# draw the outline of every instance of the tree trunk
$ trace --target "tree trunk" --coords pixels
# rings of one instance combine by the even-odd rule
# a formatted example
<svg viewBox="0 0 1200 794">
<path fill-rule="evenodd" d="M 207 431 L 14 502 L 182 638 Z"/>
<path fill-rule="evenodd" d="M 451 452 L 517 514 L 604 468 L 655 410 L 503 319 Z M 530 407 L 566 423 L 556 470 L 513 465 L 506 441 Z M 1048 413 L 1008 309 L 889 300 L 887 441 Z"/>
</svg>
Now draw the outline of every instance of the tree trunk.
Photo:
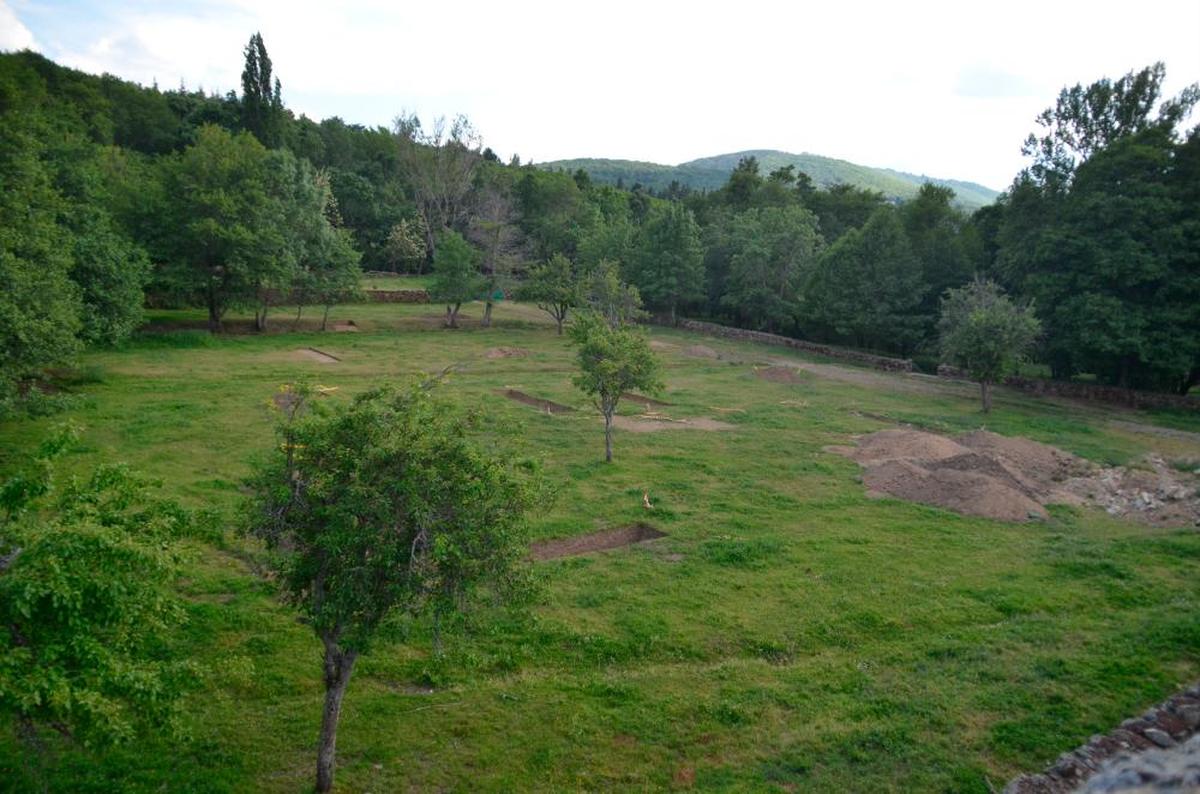
<svg viewBox="0 0 1200 794">
<path fill-rule="evenodd" d="M 485 311 L 481 323 L 481 327 L 490 327 L 493 308 L 493 304 L 489 299 L 485 304 Z"/>
<path fill-rule="evenodd" d="M 610 408 L 604 412 L 605 422 L 605 456 L 606 462 L 612 462 L 612 419 L 613 409 Z"/>
<path fill-rule="evenodd" d="M 217 333 L 221 331 L 221 311 L 213 291 L 209 288 L 207 297 L 208 319 L 209 329 L 211 333 Z"/>
<path fill-rule="evenodd" d="M 334 641 L 323 638 L 325 649 L 324 671 L 325 697 L 319 741 L 317 764 L 316 791 L 323 794 L 332 790 L 335 764 L 336 733 L 343 698 L 358 653 L 352 652 L 344 652 Z"/>
<path fill-rule="evenodd" d="M 445 326 L 448 328 L 458 328 L 457 319 L 458 313 L 461 306 L 460 302 L 452 305 L 448 304 L 446 308 L 446 317 Z"/>
<path fill-rule="evenodd" d="M 304 306 L 301 303 L 297 308 L 296 316 L 293 322 L 291 330 L 294 331 L 298 328 Z M 324 330 L 324 324 L 321 329 Z"/>
<path fill-rule="evenodd" d="M 566 315 L 565 310 L 554 315 L 556 320 L 557 326 L 557 335 L 561 336 L 563 333 L 563 328 Z"/>
<path fill-rule="evenodd" d="M 325 304 L 321 327 L 321 331 L 327 331 L 327 322 L 329 313 L 331 308 L 331 304 Z"/>
<path fill-rule="evenodd" d="M 672 302 L 670 309 L 670 325 L 674 328 L 677 324 L 677 320 L 676 305 Z"/>
<path fill-rule="evenodd" d="M 269 308 L 269 304 L 264 301 L 261 306 L 261 309 L 255 313 L 255 329 L 260 332 L 265 331 L 267 326 L 267 316 Z"/>
<path fill-rule="evenodd" d="M 980 383 L 981 390 L 982 412 L 986 414 L 990 413 L 992 405 L 991 384 L 989 380 L 981 380 Z"/>
</svg>

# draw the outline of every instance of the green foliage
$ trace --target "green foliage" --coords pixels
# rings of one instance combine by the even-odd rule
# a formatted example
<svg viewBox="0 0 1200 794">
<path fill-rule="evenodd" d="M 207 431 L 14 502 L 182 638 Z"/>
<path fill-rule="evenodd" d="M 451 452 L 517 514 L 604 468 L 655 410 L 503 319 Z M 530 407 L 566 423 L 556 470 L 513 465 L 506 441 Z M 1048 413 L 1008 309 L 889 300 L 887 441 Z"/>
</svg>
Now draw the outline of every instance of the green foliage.
<svg viewBox="0 0 1200 794">
<path fill-rule="evenodd" d="M 196 681 L 196 665 L 173 658 L 166 638 L 184 620 L 180 604 L 169 590 L 181 560 L 177 541 L 198 529 L 197 517 L 172 502 L 150 494 L 153 483 L 122 466 L 100 465 L 87 480 L 70 480 L 55 500 L 49 501 L 53 472 L 51 461 L 71 444 L 69 435 L 59 435 L 46 442 L 34 459 L 31 470 L 0 483 L 0 501 L 6 513 L 0 519 L 0 618 L 5 628 L 0 634 L 0 709 L 15 718 L 25 739 L 40 747 L 39 728 L 46 727 L 91 746 L 126 742 L 150 729 L 172 728 L 177 718 L 179 697 Z"/>
<path fill-rule="evenodd" d="M 676 202 L 652 207 L 635 240 L 635 250 L 628 268 L 628 280 L 638 288 L 642 297 L 652 309 L 668 312 L 673 322 L 679 309 L 704 297 L 703 251 L 701 247 L 699 228 L 691 211 Z"/>
<path fill-rule="evenodd" d="M 376 388 L 342 404 L 326 404 L 302 386 L 292 390 L 293 400 L 278 429 L 280 446 L 249 482 L 255 496 L 248 506 L 246 530 L 272 547 L 282 590 L 320 636 L 330 637 L 345 649 L 368 651 L 383 623 L 400 615 L 447 614 L 483 595 L 517 597 L 527 590 L 523 559 L 527 550 L 522 517 L 530 493 L 525 482 L 466 438 L 467 423 L 454 409 L 433 397 L 425 385 L 401 389 Z"/>
<path fill-rule="evenodd" d="M 254 497 L 247 510 L 246 531 L 264 540 L 276 554 L 273 560 L 285 598 L 295 605 L 324 644 L 326 700 L 318 758 L 317 789 L 324 792 L 332 787 L 334 744 L 342 698 L 358 655 L 369 650 L 384 625 L 406 615 L 433 615 L 437 645 L 444 618 L 459 615 L 486 593 L 492 603 L 510 602 L 528 594 L 525 560 L 527 549 L 523 518 L 530 497 L 526 483 L 466 439 L 464 422 L 448 406 L 434 402 L 424 385 L 403 390 L 374 389 L 332 409 L 310 402 L 313 394 L 306 388 L 293 389 L 280 431 L 280 448 L 250 482 Z"/>
<path fill-rule="evenodd" d="M 983 384 L 983 406 L 985 413 L 991 409 L 987 386 L 999 382 L 1022 362 L 1039 334 L 1040 325 L 1031 308 L 1015 306 L 996 283 L 977 278 L 964 287 L 948 290 L 943 300 L 939 328 L 942 354 L 948 362 L 966 370 L 973 379 Z"/>
<path fill-rule="evenodd" d="M 447 303 L 446 323 L 448 327 L 457 327 L 457 314 L 461 304 L 479 298 L 486 287 L 486 282 L 478 271 L 479 252 L 458 233 L 453 231 L 444 231 L 439 237 L 433 264 L 433 281 L 429 289 L 430 300 Z"/>
<path fill-rule="evenodd" d="M 68 360 L 78 351 L 82 304 L 78 287 L 70 278 L 73 262 L 71 256 L 72 237 L 57 221 L 65 205 L 51 183 L 49 173 L 38 157 L 40 149 L 32 131 L 21 127 L 12 115 L 0 116 L 0 416 L 13 409 L 21 383 L 37 374 L 44 367 Z"/>
<path fill-rule="evenodd" d="M 749 210 L 734 217 L 728 231 L 729 270 L 721 305 L 745 327 L 776 332 L 794 325 L 799 313 L 802 287 L 822 247 L 822 240 L 817 228 L 817 219 L 810 211 L 797 206 Z"/>
<path fill-rule="evenodd" d="M 267 53 L 261 34 L 256 32 L 251 37 L 244 51 L 245 61 L 242 77 L 243 94 L 241 99 L 242 121 L 244 129 L 250 132 L 265 146 L 273 149 L 282 143 L 284 115 L 280 84 L 277 76 L 272 83 L 272 63 Z"/>
<path fill-rule="evenodd" d="M 850 231 L 828 248 L 819 258 L 805 289 L 806 325 L 837 340 L 851 342 L 857 346 L 903 353 L 910 351 L 919 339 L 924 320 L 919 311 L 926 288 L 895 210 L 883 208 L 876 211 L 863 228 Z"/>
<path fill-rule="evenodd" d="M 285 231 L 281 216 L 282 205 L 273 183 L 272 167 L 287 161 L 281 154 L 273 156 L 249 133 L 234 135 L 211 125 L 200 130 L 196 144 L 165 165 L 166 194 L 171 196 L 169 220 L 161 243 L 162 279 L 174 291 L 207 308 L 211 329 L 219 329 L 221 319 L 231 306 L 247 306 L 257 301 L 260 289 L 286 287 L 289 277 Z"/>
<path fill-rule="evenodd" d="M 605 419 L 606 461 L 612 461 L 611 433 L 613 416 L 623 393 L 638 390 L 655 393 L 661 390 L 660 367 L 642 330 L 631 326 L 610 324 L 603 316 L 588 311 L 577 318 L 570 330 L 570 339 L 576 349 L 576 362 L 580 371 L 573 378 L 574 384 L 582 391 L 595 399 Z"/>
<path fill-rule="evenodd" d="M 639 292 L 636 288 L 621 281 L 619 264 L 608 260 L 601 260 L 586 276 L 583 286 L 589 308 L 601 315 L 613 327 L 631 324 L 645 317 Z"/>
<path fill-rule="evenodd" d="M 581 280 L 570 260 L 564 254 L 554 254 L 545 261 L 535 266 L 530 270 L 524 283 L 518 293 L 521 299 L 532 302 L 556 320 L 558 333 L 562 335 L 563 325 L 570 310 L 580 305 L 584 298 Z"/>
<path fill-rule="evenodd" d="M 1200 144 L 1195 129 L 1184 139 L 1176 129 L 1182 108 L 1191 107 L 1200 91 L 1193 86 L 1163 105 L 1157 118 L 1150 115 L 1159 98 L 1162 70 L 1159 64 L 1111 83 L 1107 80 L 1063 91 L 1057 105 L 1039 119 L 1050 131 L 1026 146 L 1035 161 L 1017 180 L 1002 204 L 995 234 L 996 271 L 1013 292 L 1034 300 L 1045 328 L 1044 355 L 1057 377 L 1090 372 L 1105 382 L 1134 387 L 1166 389 L 1185 393 L 1200 377 L 1200 286 L 1195 282 L 1200 196 L 1195 188 Z"/>
</svg>

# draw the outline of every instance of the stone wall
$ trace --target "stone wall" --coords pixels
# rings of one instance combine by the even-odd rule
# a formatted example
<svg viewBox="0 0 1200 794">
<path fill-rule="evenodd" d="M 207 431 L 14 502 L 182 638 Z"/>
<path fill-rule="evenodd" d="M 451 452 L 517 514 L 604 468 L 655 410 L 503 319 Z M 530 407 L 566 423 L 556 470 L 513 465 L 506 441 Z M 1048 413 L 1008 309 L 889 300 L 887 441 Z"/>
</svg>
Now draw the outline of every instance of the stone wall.
<svg viewBox="0 0 1200 794">
<path fill-rule="evenodd" d="M 428 292 L 424 289 L 410 289 L 376 290 L 367 289 L 362 291 L 362 297 L 353 300 L 345 297 L 339 298 L 337 303 L 365 302 L 372 303 L 426 303 L 430 301 Z M 296 294 L 292 292 L 276 291 L 272 290 L 266 294 L 273 305 L 297 305 Z M 310 299 L 308 305 L 317 305 Z"/>
<path fill-rule="evenodd" d="M 1167 409 L 1200 410 L 1200 400 L 1179 395 L 1135 390 L 1092 383 L 1009 376 L 1003 380 L 1004 386 L 1040 396 L 1050 396 L 1106 403 L 1141 409 Z M 966 372 L 946 364 L 938 366 L 937 374 L 942 377 L 965 380 L 971 380 Z"/>
<path fill-rule="evenodd" d="M 886 357 L 849 349 L 820 344 L 778 335 L 721 325 L 714 323 L 683 319 L 676 324 L 678 328 L 711 336 L 739 341 L 745 341 L 790 348 L 826 357 L 848 361 L 888 371 L 909 372 L 913 370 L 912 360 Z"/>
<path fill-rule="evenodd" d="M 400 289 L 398 290 L 364 290 L 368 302 L 387 303 L 429 303 L 430 299 L 427 289 Z"/>
</svg>

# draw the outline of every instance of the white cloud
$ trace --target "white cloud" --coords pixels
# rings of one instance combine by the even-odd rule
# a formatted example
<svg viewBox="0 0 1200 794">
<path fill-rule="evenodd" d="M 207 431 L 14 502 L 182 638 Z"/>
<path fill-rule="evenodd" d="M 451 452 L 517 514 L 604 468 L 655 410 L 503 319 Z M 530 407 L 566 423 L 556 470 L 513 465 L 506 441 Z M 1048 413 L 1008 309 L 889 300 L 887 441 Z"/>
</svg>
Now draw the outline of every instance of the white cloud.
<svg viewBox="0 0 1200 794">
<path fill-rule="evenodd" d="M 0 51 L 14 51 L 26 49 L 36 49 L 38 45 L 33 34 L 18 18 L 6 2 L 0 0 Z"/>
<path fill-rule="evenodd" d="M 46 53 L 73 66 L 139 80 L 227 90 L 239 88 L 242 48 L 251 32 L 262 31 L 290 108 L 317 118 L 337 114 L 354 123 L 386 124 L 403 108 L 430 115 L 466 112 L 497 151 L 542 161 L 574 156 L 624 157 L 670 163 L 750 147 L 808 151 L 859 162 L 1004 187 L 1023 163 L 1018 150 L 1038 111 L 1051 104 L 1061 86 L 1122 74 L 1161 59 L 1167 62 L 1171 93 L 1200 78 L 1200 5 L 1192 0 L 1145 0 L 1141 3 L 1022 0 L 1001 4 L 847 2 L 821 5 L 747 0 L 723 3 L 616 0 L 591 4 L 522 0 L 400 4 L 378 0 L 314 4 L 295 0 L 221 0 L 175 4 L 130 0 L 74 9 L 76 32 L 67 37 L 62 13 L 33 13 L 27 19 L 40 41 L 56 42 Z"/>
</svg>

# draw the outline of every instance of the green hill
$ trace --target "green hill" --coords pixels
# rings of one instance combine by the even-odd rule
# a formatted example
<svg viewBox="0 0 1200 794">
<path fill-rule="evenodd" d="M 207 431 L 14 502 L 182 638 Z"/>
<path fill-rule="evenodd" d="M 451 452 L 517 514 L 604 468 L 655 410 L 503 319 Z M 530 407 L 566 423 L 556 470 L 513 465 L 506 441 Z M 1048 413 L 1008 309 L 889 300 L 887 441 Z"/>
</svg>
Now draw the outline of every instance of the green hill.
<svg viewBox="0 0 1200 794">
<path fill-rule="evenodd" d="M 666 189 L 673 180 L 696 190 L 712 190 L 723 186 L 728 175 L 743 157 L 753 156 L 758 159 L 761 172 L 765 175 L 780 167 L 791 165 L 810 176 L 818 186 L 827 187 L 840 182 L 878 191 L 892 199 L 903 200 L 915 195 L 921 184 L 927 182 L 949 187 L 955 190 L 959 204 L 966 209 L 974 209 L 991 203 L 999 195 L 997 191 L 976 183 L 911 174 L 890 169 L 875 168 L 812 154 L 796 154 L 773 150 L 750 150 L 697 159 L 674 166 L 638 161 L 584 158 L 541 163 L 542 168 L 574 171 L 582 168 L 596 181 L 615 184 L 619 180 L 628 187 L 636 183 L 658 190 Z"/>
</svg>

